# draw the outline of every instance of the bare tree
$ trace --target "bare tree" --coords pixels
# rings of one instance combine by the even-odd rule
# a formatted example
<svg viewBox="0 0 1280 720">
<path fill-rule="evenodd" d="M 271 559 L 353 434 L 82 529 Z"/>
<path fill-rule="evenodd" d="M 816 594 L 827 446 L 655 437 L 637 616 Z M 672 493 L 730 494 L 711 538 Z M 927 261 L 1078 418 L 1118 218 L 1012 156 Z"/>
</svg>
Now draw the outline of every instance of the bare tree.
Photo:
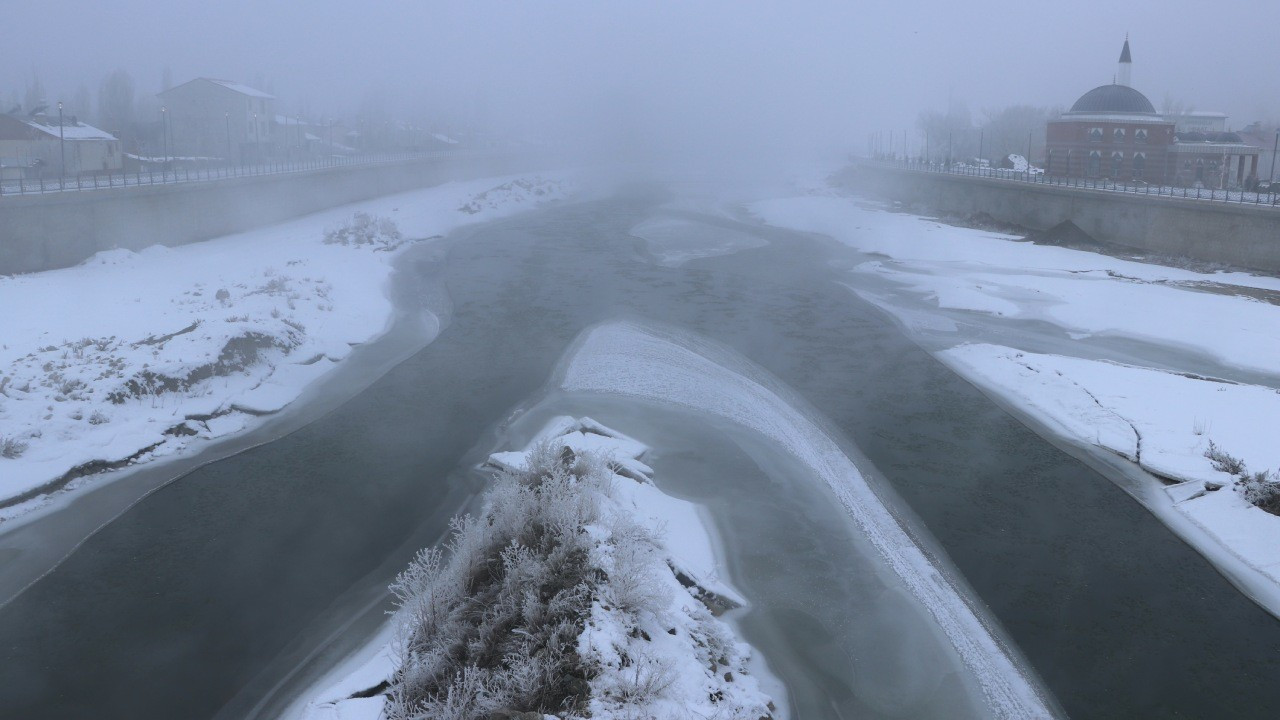
<svg viewBox="0 0 1280 720">
<path fill-rule="evenodd" d="M 1027 105 L 1014 105 L 1002 109 L 985 111 L 986 120 L 982 126 L 983 156 L 997 164 L 1011 154 L 1025 156 L 1034 164 L 1042 164 L 1047 124 L 1060 114 L 1060 109 Z"/>
<path fill-rule="evenodd" d="M 124 132 L 133 124 L 135 118 L 134 105 L 134 83 L 130 75 L 122 69 L 117 69 L 105 77 L 98 93 L 98 108 L 99 120 L 107 130 L 117 134 Z"/>
<path fill-rule="evenodd" d="M 917 121 L 918 128 L 924 136 L 911 145 L 920 145 L 919 155 L 924 155 L 927 147 L 927 155 L 935 161 L 960 160 L 972 157 L 977 153 L 978 139 L 967 104 L 963 100 L 951 99 L 946 112 L 930 111 L 921 112 Z"/>
<path fill-rule="evenodd" d="M 1161 113 L 1165 118 L 1174 118 L 1194 111 L 1195 107 L 1182 100 L 1166 94 L 1162 102 Z"/>
<path fill-rule="evenodd" d="M 82 82 L 77 88 L 72 100 L 71 107 L 72 113 L 79 119 L 85 121 L 89 120 L 93 111 L 90 92 L 87 86 Z"/>
<path fill-rule="evenodd" d="M 25 90 L 23 105 L 23 110 L 29 114 L 33 113 L 47 107 L 47 99 L 43 84 L 38 74 L 33 70 Z"/>
</svg>

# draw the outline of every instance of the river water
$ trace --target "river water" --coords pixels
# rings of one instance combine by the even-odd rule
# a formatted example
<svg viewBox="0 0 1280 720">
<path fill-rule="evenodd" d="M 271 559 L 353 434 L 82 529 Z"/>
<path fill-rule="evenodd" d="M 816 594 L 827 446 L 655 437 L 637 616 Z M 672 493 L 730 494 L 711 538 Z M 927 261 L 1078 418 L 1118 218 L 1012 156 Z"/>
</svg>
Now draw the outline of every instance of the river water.
<svg viewBox="0 0 1280 720">
<path fill-rule="evenodd" d="M 383 587 L 416 549 L 441 537 L 450 515 L 473 502 L 484 481 L 472 468 L 505 437 L 515 410 L 589 410 L 638 434 L 651 427 L 660 485 L 707 505 L 725 542 L 737 583 L 754 603 L 739 625 L 788 685 L 796 718 L 970 716 L 971 690 L 922 626 L 885 624 L 900 614 L 869 610 L 855 558 L 840 541 L 840 518 L 811 509 L 822 495 L 803 490 L 787 507 L 765 502 L 770 485 L 800 475 L 783 460 L 727 427 L 707 426 L 679 443 L 659 411 L 549 395 L 545 384 L 571 341 L 584 329 L 618 317 L 657 321 L 714 339 L 758 364 L 802 396 L 869 459 L 920 519 L 1067 712 L 1076 717 L 1276 717 L 1280 710 L 1280 622 L 1255 606 L 1109 480 L 1042 440 L 902 335 L 893 322 L 840 284 L 848 252 L 820 239 L 662 207 L 671 197 L 647 189 L 486 225 L 451 237 L 447 256 L 425 251 L 406 257 L 406 272 L 444 281 L 452 304 L 451 321 L 437 339 L 324 416 L 271 442 L 196 469 L 150 495 L 91 537 L 60 565 L 0 610 L 0 718 L 176 718 L 272 716 L 323 662 L 353 647 L 386 609 Z M 737 252 L 679 262 L 650 254 L 631 229 L 657 218 L 670 250 L 673 218 L 715 237 L 715 252 Z M 351 621 L 354 631 L 334 638 L 334 630 Z"/>
</svg>

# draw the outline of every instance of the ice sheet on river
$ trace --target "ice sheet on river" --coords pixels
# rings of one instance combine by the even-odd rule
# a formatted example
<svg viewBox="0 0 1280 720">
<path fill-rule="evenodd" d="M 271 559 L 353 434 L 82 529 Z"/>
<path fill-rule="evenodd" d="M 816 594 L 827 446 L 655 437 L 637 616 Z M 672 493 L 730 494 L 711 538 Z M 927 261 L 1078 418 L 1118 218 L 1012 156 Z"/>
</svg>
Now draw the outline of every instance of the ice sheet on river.
<svg viewBox="0 0 1280 720">
<path fill-rule="evenodd" d="M 825 480 L 854 522 L 911 594 L 925 607 L 983 691 L 993 716 L 1005 718 L 1052 717 L 1051 701 L 1044 697 L 1037 681 L 996 634 L 992 620 L 982 616 L 940 560 L 925 553 L 851 459 L 819 424 L 802 410 L 803 402 L 748 362 L 724 348 L 680 332 L 625 322 L 614 322 L 595 327 L 579 338 L 559 373 L 559 386 L 570 391 L 610 393 L 664 403 L 724 418 L 775 441 Z"/>
</svg>

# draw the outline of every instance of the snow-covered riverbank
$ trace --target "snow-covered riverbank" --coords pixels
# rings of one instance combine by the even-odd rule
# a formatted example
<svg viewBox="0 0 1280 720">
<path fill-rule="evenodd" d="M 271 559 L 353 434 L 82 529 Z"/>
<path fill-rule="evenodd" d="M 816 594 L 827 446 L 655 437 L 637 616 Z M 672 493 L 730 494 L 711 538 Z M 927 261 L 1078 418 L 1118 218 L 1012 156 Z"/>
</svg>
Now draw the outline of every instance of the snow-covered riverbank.
<svg viewBox="0 0 1280 720">
<path fill-rule="evenodd" d="M 1125 487 L 1274 613 L 1280 611 L 1280 519 L 1247 501 L 1244 484 L 1205 457 L 1210 445 L 1244 461 L 1251 472 L 1270 471 L 1273 481 L 1280 459 L 1271 424 L 1280 414 L 1280 279 L 1237 272 L 1206 273 L 1121 259 L 1091 252 L 1032 244 L 1010 235 L 961 228 L 829 192 L 757 202 L 749 209 L 769 224 L 826 234 L 866 255 L 851 268 L 850 289 L 894 315 L 921 343 L 969 381 L 1037 420 L 1040 429 L 1074 445 L 1124 457 L 1150 474 L 1139 488 Z M 1258 582 L 1240 582 L 1247 573 L 1273 584 L 1268 598 L 1259 597 Z"/>
<path fill-rule="evenodd" d="M 173 248 L 156 245 L 136 253 L 125 250 L 105 251 L 74 268 L 0 278 L 0 307 L 5 308 L 0 334 L 0 523 L 48 503 L 51 495 L 91 481 L 100 473 L 187 452 L 200 444 L 253 427 L 259 417 L 285 408 L 358 346 L 382 334 L 393 316 L 393 304 L 386 291 L 397 251 L 411 243 L 439 237 L 463 225 L 498 218 L 569 196 L 565 179 L 523 176 L 452 183 L 352 205 L 217 240 Z"/>
<path fill-rule="evenodd" d="M 643 444 L 585 418 L 558 417 L 548 424 L 526 449 L 493 454 L 488 465 L 506 474 L 490 492 L 484 516 L 491 519 L 510 511 L 513 498 L 536 504 L 543 492 L 567 492 L 572 505 L 582 501 L 590 563 L 603 569 L 603 583 L 583 607 L 575 642 L 576 659 L 590 670 L 573 702 L 596 718 L 711 716 L 749 720 L 773 716 L 776 711 L 748 665 L 751 652 L 715 614 L 744 602 L 721 574 L 709 530 L 701 521 L 697 506 L 661 493 L 649 480 L 652 471 L 641 459 L 648 450 Z M 362 651 L 328 674 L 287 716 L 309 720 L 374 720 L 389 710 L 385 689 L 415 676 L 402 670 L 407 656 L 415 663 L 427 662 L 416 653 L 405 654 L 421 608 L 410 600 L 387 629 Z M 548 465 L 572 468 L 601 459 L 606 464 L 559 488 L 554 473 L 542 482 L 546 490 L 528 491 L 513 480 L 547 470 Z M 567 680 L 559 675 L 534 682 L 541 694 Z M 469 545 L 455 545 L 450 556 L 467 553 Z"/>
</svg>

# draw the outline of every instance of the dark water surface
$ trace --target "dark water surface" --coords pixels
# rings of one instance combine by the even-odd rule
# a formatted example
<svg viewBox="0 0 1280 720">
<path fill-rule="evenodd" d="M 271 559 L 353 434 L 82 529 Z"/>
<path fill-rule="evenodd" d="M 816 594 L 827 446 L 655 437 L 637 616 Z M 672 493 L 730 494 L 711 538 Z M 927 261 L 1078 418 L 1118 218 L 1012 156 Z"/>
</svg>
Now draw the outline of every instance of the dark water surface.
<svg viewBox="0 0 1280 720">
<path fill-rule="evenodd" d="M 479 485 L 469 468 L 492 443 L 494 428 L 543 385 L 566 346 L 584 327 L 623 315 L 678 325 L 731 346 L 793 387 L 856 443 L 921 517 L 1069 713 L 1079 718 L 1275 718 L 1280 709 L 1280 622 L 1240 595 L 1205 562 L 1109 481 L 1042 440 L 907 340 L 890 321 L 837 283 L 829 244 L 789 232 L 741 227 L 772 244 L 675 268 L 649 262 L 628 230 L 653 214 L 658 197 L 640 192 L 619 199 L 568 206 L 482 227 L 456 243 L 443 265 L 422 260 L 421 273 L 442 273 L 454 303 L 453 321 L 437 340 L 331 413 L 279 440 L 201 468 L 157 492 L 92 537 L 60 566 L 0 611 L 0 718 L 195 718 L 244 715 L 252 705 L 247 688 L 270 688 L 296 656 L 380 588 L 416 547 L 438 538 L 448 517 L 472 498 Z M 795 616 L 796 632 L 812 633 L 805 617 Z M 719 228 L 732 221 L 705 218 Z"/>
</svg>

